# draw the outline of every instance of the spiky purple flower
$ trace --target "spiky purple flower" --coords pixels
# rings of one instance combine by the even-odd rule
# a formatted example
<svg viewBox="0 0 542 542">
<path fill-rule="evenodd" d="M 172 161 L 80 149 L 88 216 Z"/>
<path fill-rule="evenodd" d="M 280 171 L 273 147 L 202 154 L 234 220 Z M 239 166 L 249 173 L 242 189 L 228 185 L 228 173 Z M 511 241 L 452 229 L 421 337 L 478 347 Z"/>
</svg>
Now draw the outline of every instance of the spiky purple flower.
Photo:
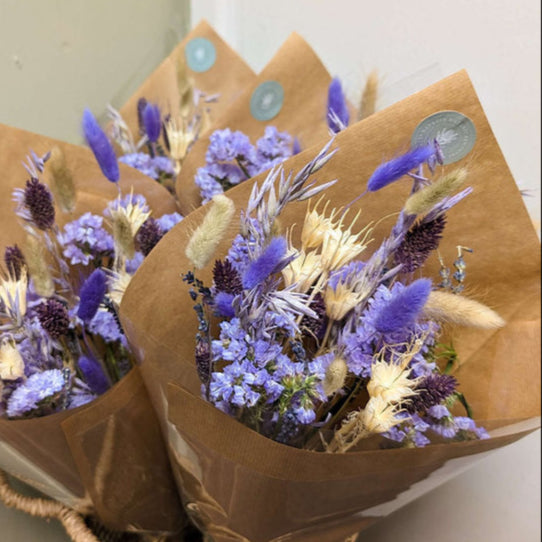
<svg viewBox="0 0 542 542">
<path fill-rule="evenodd" d="M 161 121 L 161 117 L 160 110 L 158 106 L 150 103 L 146 103 L 145 107 L 143 108 L 142 115 L 143 124 L 145 132 L 148 138 L 151 143 L 155 143 L 160 136 L 162 126 Z"/>
<path fill-rule="evenodd" d="M 99 395 L 110 389 L 110 383 L 108 378 L 105 373 L 103 368 L 97 360 L 88 356 L 81 356 L 77 363 L 83 377 L 83 379 L 92 391 Z"/>
<path fill-rule="evenodd" d="M 261 255 L 250 263 L 242 278 L 242 284 L 245 289 L 250 289 L 260 284 L 273 273 L 277 271 L 279 266 L 286 256 L 288 247 L 285 237 L 275 237 L 270 242 Z"/>
<path fill-rule="evenodd" d="M 46 185 L 40 182 L 36 178 L 26 181 L 26 187 L 24 191 L 24 204 L 28 210 L 32 221 L 40 230 L 48 230 L 54 225 L 55 217 L 55 213 L 52 194 Z"/>
<path fill-rule="evenodd" d="M 421 267 L 430 255 L 432 251 L 438 248 L 446 222 L 445 216 L 441 215 L 429 222 L 420 221 L 416 223 L 406 234 L 401 244 L 396 250 L 394 254 L 395 264 L 402 264 L 401 272 L 412 272 Z"/>
<path fill-rule="evenodd" d="M 454 393 L 457 386 L 457 380 L 451 375 L 434 373 L 423 379 L 415 389 L 416 393 L 404 405 L 405 410 L 409 413 L 425 412 L 429 409 L 440 404 Z"/>
<path fill-rule="evenodd" d="M 401 290 L 394 293 L 390 300 L 382 307 L 376 316 L 374 322 L 374 326 L 376 330 L 382 333 L 390 333 L 411 326 L 418 317 L 429 296 L 431 290 L 432 284 L 430 279 L 418 279 L 408 286 Z"/>
<path fill-rule="evenodd" d="M 107 278 L 104 272 L 100 269 L 96 269 L 86 280 L 83 284 L 80 290 L 80 301 L 77 316 L 86 323 L 90 322 L 96 314 L 101 303 L 102 302 L 107 290 Z"/>
<path fill-rule="evenodd" d="M 335 77 L 331 82 L 328 89 L 327 116 L 328 127 L 336 134 L 349 125 L 349 112 L 345 96 L 339 78 Z"/>
<path fill-rule="evenodd" d="M 95 157 L 102 172 L 107 179 L 112 182 L 118 182 L 120 175 L 119 167 L 114 150 L 109 140 L 92 113 L 89 109 L 85 109 L 83 114 L 82 125 L 85 138 Z"/>
<path fill-rule="evenodd" d="M 222 260 L 216 260 L 213 270 L 213 275 L 215 290 L 231 294 L 238 294 L 242 292 L 243 288 L 240 276 L 233 266 L 229 259 Z"/>
<path fill-rule="evenodd" d="M 138 231 L 136 237 L 136 241 L 140 249 L 144 256 L 147 256 L 158 243 L 160 241 L 164 234 L 158 223 L 154 218 L 150 217 L 143 224 Z"/>
<path fill-rule="evenodd" d="M 21 273 L 26 264 L 24 256 L 21 249 L 16 245 L 6 247 L 4 254 L 4 261 L 9 275 L 17 280 L 19 280 L 21 276 Z"/>
<path fill-rule="evenodd" d="M 402 177 L 428 160 L 435 154 L 434 145 L 430 144 L 425 146 L 416 148 L 398 157 L 386 162 L 377 167 L 368 182 L 368 190 L 371 192 L 377 191 Z"/>
<path fill-rule="evenodd" d="M 50 298 L 36 307 L 36 312 L 39 320 L 42 327 L 52 339 L 57 339 L 67 334 L 69 329 L 70 322 L 67 310 L 64 304 L 57 300 Z"/>
</svg>

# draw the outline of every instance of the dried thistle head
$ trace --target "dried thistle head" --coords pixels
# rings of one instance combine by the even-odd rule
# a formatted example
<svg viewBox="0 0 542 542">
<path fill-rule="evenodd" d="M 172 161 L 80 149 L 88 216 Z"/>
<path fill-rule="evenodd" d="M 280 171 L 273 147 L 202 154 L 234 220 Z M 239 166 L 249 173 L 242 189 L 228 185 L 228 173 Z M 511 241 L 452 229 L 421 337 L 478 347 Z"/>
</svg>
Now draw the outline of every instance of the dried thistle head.
<svg viewBox="0 0 542 542">
<path fill-rule="evenodd" d="M 57 204 L 63 212 L 71 212 L 74 210 L 76 201 L 76 190 L 72 175 L 66 163 L 63 151 L 57 145 L 51 151 L 51 155 L 47 164 L 47 168 L 50 173 L 49 183 Z"/>
<path fill-rule="evenodd" d="M 410 369 L 404 367 L 400 364 L 390 363 L 382 357 L 373 361 L 371 368 L 371 378 L 366 387 L 371 398 L 381 398 L 388 403 L 401 403 L 407 398 L 416 393 L 414 390 L 420 380 L 410 378 Z"/>
<path fill-rule="evenodd" d="M 109 287 L 108 296 L 114 304 L 119 308 L 121 303 L 125 292 L 129 285 L 132 277 L 124 268 L 114 271 L 110 272 Z"/>
<path fill-rule="evenodd" d="M 282 271 L 283 279 L 286 287 L 294 286 L 295 291 L 305 293 L 313 285 L 324 270 L 321 264 L 321 258 L 316 251 L 312 251 L 306 252 L 302 250 L 298 252 L 297 257 L 290 262 Z M 290 254 L 294 250 L 290 248 Z"/>
<path fill-rule="evenodd" d="M 18 279 L 9 275 L 5 278 L 0 276 L 0 299 L 5 311 L 13 321 L 20 322 L 26 313 L 27 309 L 27 298 L 26 300 L 28 280 L 25 267 L 23 268 Z"/>
<path fill-rule="evenodd" d="M 405 419 L 396 417 L 402 411 L 397 405 L 391 404 L 380 396 L 371 397 L 361 414 L 361 419 L 364 429 L 370 434 L 379 434 L 387 431 Z"/>
</svg>

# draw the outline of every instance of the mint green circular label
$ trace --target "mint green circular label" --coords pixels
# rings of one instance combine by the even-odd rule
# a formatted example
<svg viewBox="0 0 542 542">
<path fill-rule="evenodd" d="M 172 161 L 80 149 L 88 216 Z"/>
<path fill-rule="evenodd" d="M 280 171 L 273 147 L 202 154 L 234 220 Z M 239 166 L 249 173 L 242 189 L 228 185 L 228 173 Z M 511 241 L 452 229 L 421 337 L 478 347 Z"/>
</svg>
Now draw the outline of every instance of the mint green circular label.
<svg viewBox="0 0 542 542">
<path fill-rule="evenodd" d="M 411 140 L 412 147 L 419 147 L 431 142 L 436 139 L 439 144 L 442 151 L 443 159 L 443 164 L 450 164 L 458 161 L 467 155 L 472 149 L 476 140 L 476 130 L 472 121 L 466 116 L 461 113 L 454 111 L 441 111 L 426 118 L 416 127 Z"/>
<path fill-rule="evenodd" d="M 192 39 L 188 42 L 185 48 L 185 55 L 188 66 L 192 71 L 199 72 L 204 72 L 210 69 L 214 64 L 216 60 L 216 50 L 212 42 L 205 38 L 200 37 Z"/>
<path fill-rule="evenodd" d="M 275 117 L 280 111 L 283 105 L 284 99 L 284 91 L 282 85 L 276 81 L 265 81 L 258 86 L 253 93 L 250 102 L 250 110 L 253 117 L 258 120 L 263 121 L 268 121 Z"/>
</svg>

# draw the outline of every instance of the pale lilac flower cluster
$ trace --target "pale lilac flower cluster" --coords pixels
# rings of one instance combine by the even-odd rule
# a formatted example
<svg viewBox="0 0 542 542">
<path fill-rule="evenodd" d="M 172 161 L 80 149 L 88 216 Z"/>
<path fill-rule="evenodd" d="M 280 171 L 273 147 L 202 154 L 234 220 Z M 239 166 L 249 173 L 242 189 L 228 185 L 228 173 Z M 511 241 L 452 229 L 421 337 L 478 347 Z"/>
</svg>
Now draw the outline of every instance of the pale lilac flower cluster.
<svg viewBox="0 0 542 542">
<path fill-rule="evenodd" d="M 171 178 L 175 175 L 172 162 L 168 157 L 162 156 L 157 156 L 151 157 L 149 154 L 138 152 L 123 155 L 119 159 L 119 161 L 132 167 L 155 180 L 160 180 L 164 178 Z"/>
<path fill-rule="evenodd" d="M 206 155 L 206 165 L 198 169 L 195 180 L 199 188 L 203 203 L 211 200 L 214 195 L 219 194 L 247 179 L 267 170 L 289 158 L 293 154 L 292 139 L 288 133 L 278 131 L 274 126 L 267 126 L 265 130 L 264 136 L 257 141 L 255 147 L 251 144 L 249 138 L 240 131 L 232 132 L 229 128 L 215 131 L 210 138 L 210 143 Z"/>
</svg>

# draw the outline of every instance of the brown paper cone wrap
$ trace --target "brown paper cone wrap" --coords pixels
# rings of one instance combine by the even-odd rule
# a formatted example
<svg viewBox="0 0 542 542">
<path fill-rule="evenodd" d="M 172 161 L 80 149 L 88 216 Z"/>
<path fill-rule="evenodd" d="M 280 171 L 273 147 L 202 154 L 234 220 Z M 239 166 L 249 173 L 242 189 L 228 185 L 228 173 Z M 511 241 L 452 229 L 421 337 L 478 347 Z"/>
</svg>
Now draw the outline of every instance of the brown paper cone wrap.
<svg viewBox="0 0 542 542">
<path fill-rule="evenodd" d="M 447 166 L 446 170 L 466 165 L 474 192 L 451 211 L 440 251 L 448 265 L 455 259 L 457 244 L 475 249 L 468 263 L 467 294 L 497 310 L 508 322 L 505 328 L 490 331 L 455 328 L 452 335 L 462 365 L 456 375 L 473 409 L 476 420 L 493 432 L 490 440 L 431 445 L 420 449 L 370 450 L 339 454 L 327 454 L 294 449 L 267 440 L 199 399 L 200 387 L 194 364 L 194 348 L 197 325 L 188 292 L 179 275 L 192 267 L 183 252 L 194 228 L 202 221 L 206 208 L 196 210 L 166 236 L 136 274 L 124 298 L 120 315 L 129 338 L 140 356 L 142 373 L 169 443 L 183 499 L 216 541 L 338 540 L 346 533 L 334 530 L 347 526 L 354 532 L 443 481 L 483 453 L 517 440 L 539 425 L 540 401 L 540 246 L 523 202 L 466 73 L 461 71 L 345 130 L 336 137 L 337 154 L 317 175 L 321 181 L 340 179 L 325 195 L 336 207 L 348 203 L 365 190 L 368 178 L 381 161 L 408 147 L 414 128 L 426 117 L 441 110 L 457 110 L 472 119 L 478 137 L 472 152 L 460 162 Z M 410 189 L 409 181 L 399 181 L 377 192 L 367 194 L 357 202 L 364 224 L 400 210 Z M 229 191 L 238 212 L 245 207 L 254 181 L 248 181 Z M 300 225 L 306 204 L 289 205 L 280 220 L 284 228 L 295 222 Z M 284 169 L 297 171 L 318 153 L 318 146 L 288 160 Z M 389 231 L 394 218 L 376 228 L 372 250 Z M 423 275 L 438 279 L 439 262 L 432 256 Z M 236 232 L 235 227 L 219 247 L 216 258 L 224 256 Z M 211 265 L 197 275 L 209 285 L 211 281 Z"/>
<path fill-rule="evenodd" d="M 251 83 L 255 76 L 252 70 L 244 61 L 213 29 L 204 19 L 180 42 L 170 54 L 144 82 L 122 107 L 120 112 L 134 136 L 138 135 L 137 104 L 138 100 L 142 97 L 160 106 L 162 112 L 176 115 L 179 111 L 179 93 L 176 66 L 178 55 L 185 55 L 185 47 L 191 40 L 201 37 L 211 41 L 215 48 L 217 58 L 211 68 L 203 72 L 198 72 L 188 69 L 189 76 L 192 80 L 195 88 L 209 95 L 219 94 L 217 102 L 210 105 L 211 120 L 216 120 L 238 97 L 247 85 Z"/>
<path fill-rule="evenodd" d="M 209 143 L 209 136 L 216 130 L 228 128 L 244 132 L 253 143 L 264 134 L 265 126 L 271 125 L 298 138 L 303 149 L 313 146 L 327 137 L 329 131 L 326 119 L 327 111 L 327 95 L 331 77 L 318 57 L 306 41 L 294 32 L 280 48 L 262 72 L 249 83 L 240 97 L 213 125 L 195 144 L 185 161 L 177 180 L 177 195 L 182 214 L 187 214 L 202 204 L 199 189 L 193 181 L 198 168 L 205 165 L 205 156 Z M 258 120 L 251 114 L 250 103 L 252 94 L 259 85 L 267 81 L 276 81 L 282 85 L 284 92 L 284 102 L 278 114 L 269 121 Z"/>
<path fill-rule="evenodd" d="M 40 418 L 21 420 L 0 419 L 0 467 L 57 500 L 83 513 L 97 514 L 110 528 L 121 530 L 127 529 L 151 532 L 176 532 L 184 520 L 164 446 L 153 410 L 137 367 L 120 382 L 92 403 L 76 409 Z M 0 249 L 17 242 L 23 245 L 24 233 L 14 212 L 15 205 L 11 198 L 12 188 L 23 187 L 28 176 L 21 163 L 32 148 L 40 156 L 58 145 L 64 152 L 67 164 L 72 173 L 78 192 L 77 205 L 72 213 L 64 214 L 57 210 L 58 224 L 73 220 L 86 211 L 102 214 L 108 202 L 117 196 L 117 188 L 104 178 L 89 149 L 62 143 L 40 135 L 0 125 Z M 165 189 L 152 180 L 129 167 L 121 165 L 121 185 L 123 193 L 135 192 L 144 195 L 156 216 L 176 211 L 174 200 Z M 47 167 L 43 177 L 47 181 Z"/>
</svg>

